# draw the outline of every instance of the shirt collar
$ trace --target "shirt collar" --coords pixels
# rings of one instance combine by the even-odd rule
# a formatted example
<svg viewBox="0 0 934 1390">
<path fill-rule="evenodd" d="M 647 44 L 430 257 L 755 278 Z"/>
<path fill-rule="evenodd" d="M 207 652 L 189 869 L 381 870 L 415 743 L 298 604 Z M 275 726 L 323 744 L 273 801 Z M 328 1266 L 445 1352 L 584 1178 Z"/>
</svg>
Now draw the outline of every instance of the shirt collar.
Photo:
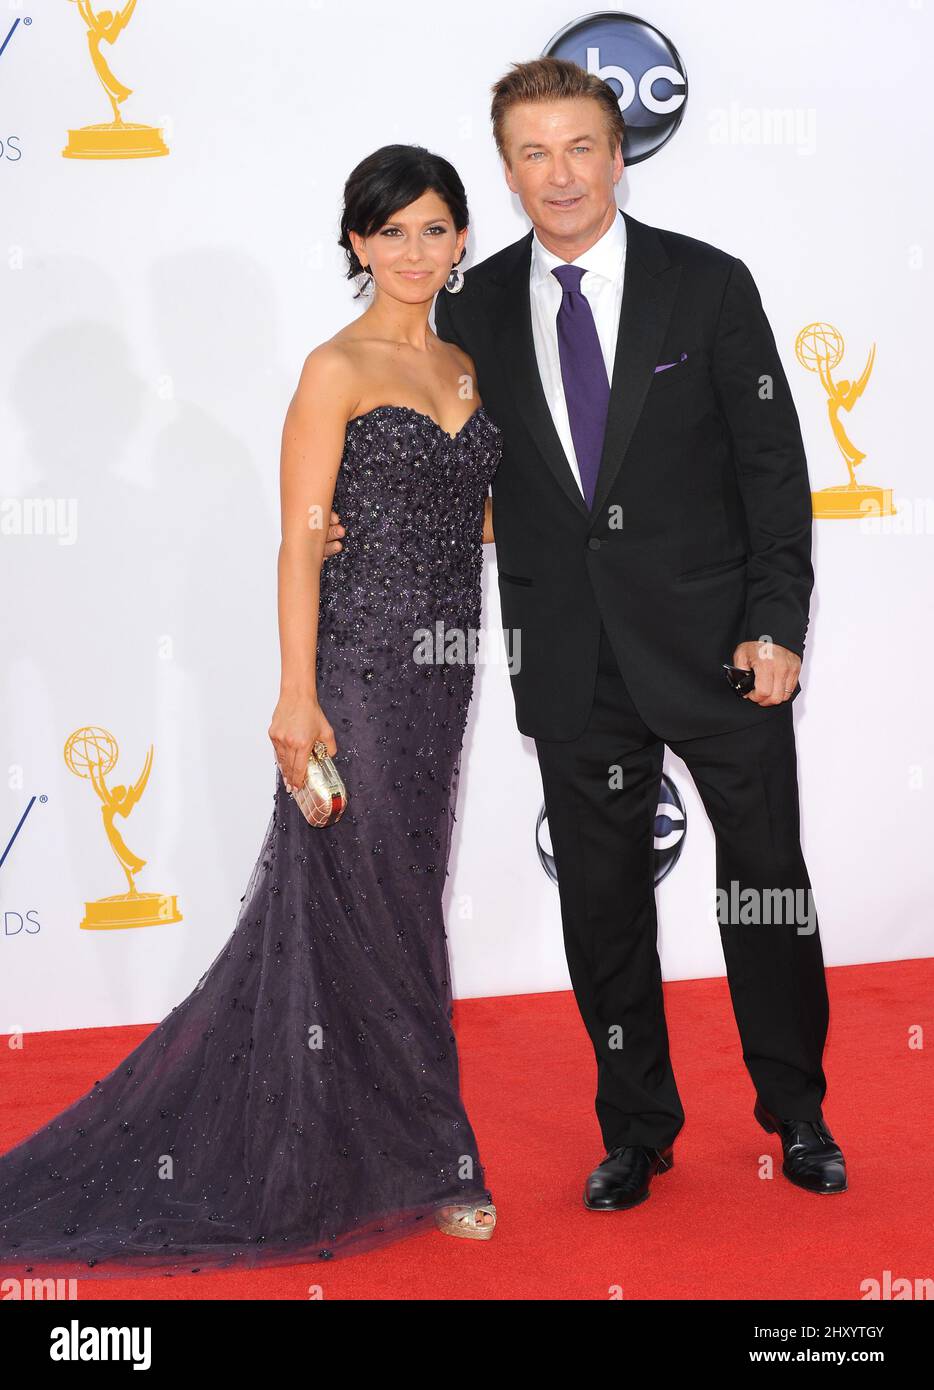
<svg viewBox="0 0 934 1390">
<path fill-rule="evenodd" d="M 619 279 L 626 247 L 626 226 L 622 213 L 617 207 L 617 214 L 610 226 L 598 241 L 570 264 L 584 267 L 585 271 L 595 273 L 610 281 Z M 546 278 L 554 279 L 551 273 L 555 267 L 568 263 L 547 249 L 539 239 L 537 231 L 533 231 L 532 244 L 532 263 L 534 277 L 540 281 Z"/>
</svg>

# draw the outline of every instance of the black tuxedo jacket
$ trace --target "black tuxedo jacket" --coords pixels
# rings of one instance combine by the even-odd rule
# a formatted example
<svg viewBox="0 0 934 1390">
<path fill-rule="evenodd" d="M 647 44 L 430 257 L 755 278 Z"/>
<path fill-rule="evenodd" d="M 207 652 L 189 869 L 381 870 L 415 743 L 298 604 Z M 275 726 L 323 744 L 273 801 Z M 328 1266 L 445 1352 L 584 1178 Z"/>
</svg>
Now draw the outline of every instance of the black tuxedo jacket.
<svg viewBox="0 0 934 1390">
<path fill-rule="evenodd" d="M 632 700 L 647 724 L 661 739 L 674 740 L 721 732 L 769 718 L 783 706 L 758 706 L 732 692 L 721 667 L 741 641 L 767 638 L 803 656 L 813 572 L 810 559 L 812 511 L 806 460 L 796 409 L 755 283 L 744 262 L 700 240 L 647 225 L 624 213 L 627 235 L 623 297 L 605 440 L 593 509 L 588 511 L 553 424 L 538 373 L 532 333 L 529 284 L 532 233 L 467 271 L 458 296 L 442 290 L 435 303 L 438 336 L 461 346 L 473 358 L 482 402 L 503 433 L 503 456 L 492 486 L 494 528 L 504 629 L 520 632 L 519 669 L 511 676 L 519 729 L 534 738 L 565 741 L 582 733 L 591 707 L 602 619 Z"/>
</svg>

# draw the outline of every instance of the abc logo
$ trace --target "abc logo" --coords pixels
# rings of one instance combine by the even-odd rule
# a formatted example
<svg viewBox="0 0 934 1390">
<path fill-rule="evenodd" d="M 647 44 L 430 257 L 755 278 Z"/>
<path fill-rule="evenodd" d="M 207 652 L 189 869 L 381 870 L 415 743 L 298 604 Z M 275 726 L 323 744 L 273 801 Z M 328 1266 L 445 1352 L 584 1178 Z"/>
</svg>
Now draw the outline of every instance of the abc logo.
<svg viewBox="0 0 934 1390">
<path fill-rule="evenodd" d="M 619 95 L 619 105 L 627 127 L 622 151 L 626 164 L 635 164 L 650 157 L 670 139 L 681 122 L 687 97 L 687 75 L 675 46 L 655 27 L 634 16 L 612 12 L 599 12 L 573 21 L 551 38 L 542 55 L 572 61 L 608 83 Z"/>
</svg>

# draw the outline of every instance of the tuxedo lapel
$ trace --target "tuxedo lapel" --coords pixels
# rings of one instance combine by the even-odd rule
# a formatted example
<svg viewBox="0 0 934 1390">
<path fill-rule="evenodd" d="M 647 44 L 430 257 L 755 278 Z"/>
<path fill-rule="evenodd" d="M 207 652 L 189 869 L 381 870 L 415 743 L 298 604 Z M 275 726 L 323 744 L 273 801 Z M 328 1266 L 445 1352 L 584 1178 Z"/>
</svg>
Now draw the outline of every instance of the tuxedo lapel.
<svg viewBox="0 0 934 1390">
<path fill-rule="evenodd" d="M 623 293 L 604 443 L 591 516 L 599 514 L 621 467 L 653 376 L 672 310 L 680 276 L 680 266 L 670 262 L 657 230 L 623 213 L 626 224 L 627 238 Z"/>
<path fill-rule="evenodd" d="M 516 260 L 502 282 L 499 318 L 498 348 L 505 377 L 510 381 L 512 398 L 544 460 L 570 501 L 587 517 L 587 507 L 553 422 L 539 373 L 533 338 L 529 282 L 532 231 L 519 244 Z"/>
</svg>

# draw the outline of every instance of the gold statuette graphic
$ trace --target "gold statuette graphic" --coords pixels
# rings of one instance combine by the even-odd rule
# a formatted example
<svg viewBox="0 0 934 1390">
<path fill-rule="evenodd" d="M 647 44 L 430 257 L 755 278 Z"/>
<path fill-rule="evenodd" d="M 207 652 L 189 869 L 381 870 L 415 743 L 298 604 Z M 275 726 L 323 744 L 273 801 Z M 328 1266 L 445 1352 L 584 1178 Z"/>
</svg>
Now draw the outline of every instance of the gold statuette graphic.
<svg viewBox="0 0 934 1390">
<path fill-rule="evenodd" d="M 133 91 L 118 80 L 109 67 L 101 50 L 102 41 L 113 45 L 130 20 L 137 0 L 128 0 L 118 12 L 102 8 L 96 15 L 89 0 L 70 0 L 76 4 L 87 27 L 87 38 L 92 64 L 112 106 L 114 121 L 69 131 L 69 140 L 62 152 L 65 157 L 88 159 L 142 158 L 169 154 L 159 128 L 146 125 L 125 123 L 121 117 L 120 106 Z"/>
<path fill-rule="evenodd" d="M 134 854 L 124 842 L 115 825 L 115 816 L 127 817 L 140 798 L 147 783 L 152 764 L 153 750 L 150 745 L 142 772 L 136 783 L 128 787 L 119 784 L 109 789 L 104 779 L 115 768 L 119 755 L 117 743 L 110 733 L 98 727 L 84 727 L 72 733 L 66 742 L 64 756 L 67 766 L 77 776 L 90 780 L 101 802 L 102 818 L 109 842 L 127 878 L 129 892 L 85 904 L 86 914 L 80 925 L 84 929 L 119 929 L 163 924 L 182 920 L 174 895 L 137 892 L 134 879 L 147 862 Z"/>
<path fill-rule="evenodd" d="M 796 339 L 795 348 L 797 359 L 807 370 L 818 373 L 827 396 L 829 421 L 836 442 L 848 469 L 849 483 L 812 492 L 813 514 L 815 518 L 854 518 L 895 514 L 891 489 L 857 483 L 855 470 L 867 455 L 857 449 L 847 435 L 840 416 L 840 410 L 850 411 L 865 389 L 873 368 L 875 349 L 873 345 L 862 373 L 856 381 L 833 379 L 832 373 L 844 356 L 844 339 L 835 327 L 826 323 L 812 323 L 801 330 Z"/>
</svg>

